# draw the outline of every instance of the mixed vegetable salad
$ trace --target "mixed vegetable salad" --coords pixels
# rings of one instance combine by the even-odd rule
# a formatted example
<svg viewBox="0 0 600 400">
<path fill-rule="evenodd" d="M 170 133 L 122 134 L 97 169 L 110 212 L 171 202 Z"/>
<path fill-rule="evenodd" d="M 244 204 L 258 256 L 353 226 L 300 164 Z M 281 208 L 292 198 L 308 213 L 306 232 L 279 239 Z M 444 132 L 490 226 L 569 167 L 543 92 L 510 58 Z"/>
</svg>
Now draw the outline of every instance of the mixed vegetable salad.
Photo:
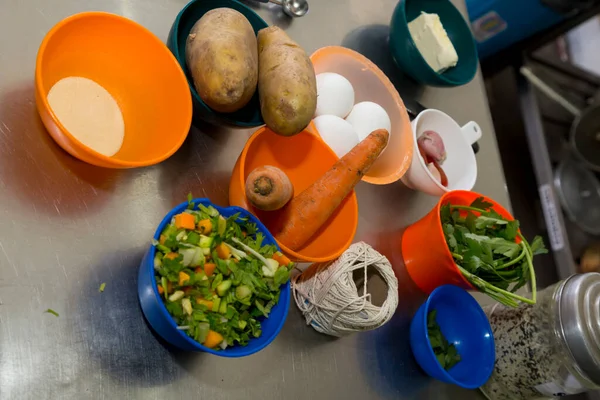
<svg viewBox="0 0 600 400">
<path fill-rule="evenodd" d="M 169 312 L 177 323 L 179 329 L 186 332 L 193 339 L 209 348 L 222 349 L 235 345 L 247 345 L 250 339 L 260 337 L 262 333 L 260 319 L 269 317 L 269 313 L 279 300 L 281 286 L 287 283 L 294 264 L 273 245 L 263 244 L 264 236 L 253 223 L 237 214 L 224 218 L 213 206 L 193 205 L 190 195 L 188 209 L 174 217 L 161 234 L 159 240 L 153 243 L 157 251 L 154 259 L 155 277 L 159 292 Z"/>
</svg>

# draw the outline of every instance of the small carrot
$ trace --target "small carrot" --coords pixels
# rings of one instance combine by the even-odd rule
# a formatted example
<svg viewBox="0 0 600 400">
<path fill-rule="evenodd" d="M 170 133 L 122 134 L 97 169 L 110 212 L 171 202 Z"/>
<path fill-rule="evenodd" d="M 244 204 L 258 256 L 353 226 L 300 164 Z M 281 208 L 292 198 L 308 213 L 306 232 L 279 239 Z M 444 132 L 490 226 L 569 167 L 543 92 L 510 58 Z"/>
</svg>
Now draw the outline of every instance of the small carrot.
<svg viewBox="0 0 600 400">
<path fill-rule="evenodd" d="M 212 300 L 208 300 L 197 297 L 196 299 L 196 303 L 199 304 L 204 305 L 210 310 L 212 309 L 213 305 L 214 304 Z"/>
<path fill-rule="evenodd" d="M 204 272 L 206 275 L 207 276 L 212 276 L 216 267 L 216 264 L 212 263 L 206 263 L 204 266 Z"/>
<path fill-rule="evenodd" d="M 168 281 L 167 284 L 167 294 L 172 293 L 173 291 L 173 287 L 172 282 Z M 160 295 L 164 293 L 164 288 L 161 286 L 163 285 L 158 285 Z"/>
<path fill-rule="evenodd" d="M 285 266 L 289 265 L 291 262 L 291 260 L 286 256 L 280 252 L 277 252 L 273 254 L 272 258 L 280 264 L 280 265 Z"/>
<path fill-rule="evenodd" d="M 374 131 L 334 164 L 332 168 L 287 204 L 279 215 L 280 224 L 272 230 L 275 238 L 293 250 L 298 250 L 322 227 L 377 159 L 388 143 L 389 133 L 384 128 Z"/>
<path fill-rule="evenodd" d="M 197 225 L 197 230 L 203 234 L 207 235 L 211 233 L 212 231 L 212 222 L 208 219 L 203 219 L 205 220 L 200 220 Z"/>
<path fill-rule="evenodd" d="M 215 331 L 211 330 L 209 330 L 208 334 L 205 341 L 203 343 L 206 347 L 213 348 L 219 345 L 223 340 L 223 336 L 219 333 Z"/>
<path fill-rule="evenodd" d="M 179 256 L 179 254 L 175 252 L 171 252 L 167 254 L 164 257 L 168 259 L 174 260 L 175 259 Z"/>
<path fill-rule="evenodd" d="M 231 257 L 231 252 L 229 248 L 225 243 L 220 243 L 215 249 L 219 258 L 225 260 L 229 259 L 230 255 Z"/>
<path fill-rule="evenodd" d="M 161 234 L 159 238 L 159 243 L 163 246 L 166 241 L 167 237 L 163 234 Z"/>
<path fill-rule="evenodd" d="M 178 280 L 179 286 L 183 286 L 184 284 L 190 280 L 190 275 L 182 271 L 180 271 L 178 277 L 179 275 L 179 282 Z"/>
<path fill-rule="evenodd" d="M 191 230 L 195 229 L 195 219 L 193 215 L 184 212 L 175 216 L 175 225 L 178 229 L 182 229 L 182 228 Z"/>
</svg>

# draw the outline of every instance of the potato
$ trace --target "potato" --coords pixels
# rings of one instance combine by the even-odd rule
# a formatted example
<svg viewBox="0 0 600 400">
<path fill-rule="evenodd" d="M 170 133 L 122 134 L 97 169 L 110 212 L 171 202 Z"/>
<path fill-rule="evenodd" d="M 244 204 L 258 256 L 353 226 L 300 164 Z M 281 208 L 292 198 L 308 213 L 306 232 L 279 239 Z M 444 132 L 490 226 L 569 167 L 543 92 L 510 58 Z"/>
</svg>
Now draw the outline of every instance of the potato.
<svg viewBox="0 0 600 400">
<path fill-rule="evenodd" d="M 253 28 L 247 19 L 239 12 L 229 8 L 217 8 L 206 13 L 192 28 L 186 42 L 186 62 L 193 78 L 195 88 L 203 101 L 212 109 L 221 112 L 227 113 L 236 111 L 245 106 L 251 99 L 257 87 L 258 71 L 257 41 Z"/>
<path fill-rule="evenodd" d="M 276 133 L 285 136 L 292 136 L 302 131 L 309 124 L 315 113 L 317 100 L 316 81 L 313 65 L 306 53 L 299 45 L 290 39 L 284 31 L 274 26 L 260 30 L 258 34 L 259 71 L 258 86 L 262 116 L 267 126 Z"/>
</svg>

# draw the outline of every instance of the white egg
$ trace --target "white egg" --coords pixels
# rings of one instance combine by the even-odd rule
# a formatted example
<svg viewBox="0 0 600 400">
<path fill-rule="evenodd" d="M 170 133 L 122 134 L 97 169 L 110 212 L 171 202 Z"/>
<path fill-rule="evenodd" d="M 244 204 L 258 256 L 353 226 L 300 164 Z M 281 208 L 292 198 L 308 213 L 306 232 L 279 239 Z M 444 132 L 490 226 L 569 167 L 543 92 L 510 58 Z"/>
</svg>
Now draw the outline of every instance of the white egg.
<svg viewBox="0 0 600 400">
<path fill-rule="evenodd" d="M 391 135 L 391 122 L 389 117 L 384 108 L 377 104 L 372 102 L 362 102 L 355 105 L 345 120 L 352 124 L 361 142 L 364 139 L 372 132 L 378 129 L 386 129 Z"/>
<path fill-rule="evenodd" d="M 323 115 L 334 115 L 343 118 L 349 114 L 354 104 L 354 90 L 352 84 L 344 77 L 336 73 L 331 73 L 327 72 L 316 75 L 317 89 L 317 104 L 315 113 L 315 117 Z"/>
<path fill-rule="evenodd" d="M 350 151 L 354 147 L 360 142 L 358 136 L 350 123 L 340 117 L 333 115 L 323 115 L 314 119 L 314 123 L 317 130 L 322 138 L 336 154 L 340 158 Z"/>
</svg>

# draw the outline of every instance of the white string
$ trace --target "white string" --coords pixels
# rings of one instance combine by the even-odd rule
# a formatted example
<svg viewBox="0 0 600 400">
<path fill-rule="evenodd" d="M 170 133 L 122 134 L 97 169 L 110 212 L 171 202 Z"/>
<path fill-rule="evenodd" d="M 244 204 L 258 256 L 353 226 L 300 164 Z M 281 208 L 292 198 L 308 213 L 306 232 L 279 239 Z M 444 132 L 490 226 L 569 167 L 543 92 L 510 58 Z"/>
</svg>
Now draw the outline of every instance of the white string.
<svg viewBox="0 0 600 400">
<path fill-rule="evenodd" d="M 312 264 L 307 270 L 292 279 L 292 287 L 294 298 L 298 307 L 302 311 L 307 323 L 319 332 L 338 337 L 357 331 L 365 331 L 378 328 L 390 320 L 398 305 L 398 282 L 390 263 L 386 258 L 363 241 L 352 245 L 342 256 L 333 262 Z M 371 297 L 367 290 L 367 270 L 370 267 L 376 268 L 388 287 L 387 298 L 380 308 L 370 303 Z M 353 278 L 353 270 L 364 270 L 363 296 L 359 296 L 357 288 Z"/>
</svg>

